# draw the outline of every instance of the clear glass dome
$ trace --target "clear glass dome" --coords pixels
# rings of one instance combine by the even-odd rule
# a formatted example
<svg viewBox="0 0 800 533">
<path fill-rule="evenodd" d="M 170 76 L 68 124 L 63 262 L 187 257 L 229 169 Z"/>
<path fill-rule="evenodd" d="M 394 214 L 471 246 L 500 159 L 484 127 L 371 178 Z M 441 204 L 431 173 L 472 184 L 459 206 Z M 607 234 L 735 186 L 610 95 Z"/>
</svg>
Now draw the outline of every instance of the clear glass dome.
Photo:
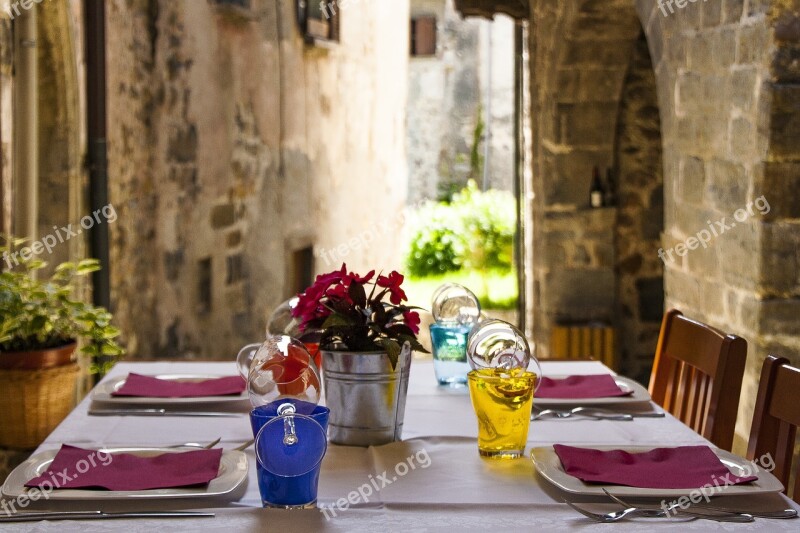
<svg viewBox="0 0 800 533">
<path fill-rule="evenodd" d="M 481 313 L 479 300 L 469 289 L 461 285 L 453 283 L 445 283 L 433 293 L 432 312 L 434 319 L 437 323 L 464 325 L 472 325 L 478 323 Z"/>
</svg>

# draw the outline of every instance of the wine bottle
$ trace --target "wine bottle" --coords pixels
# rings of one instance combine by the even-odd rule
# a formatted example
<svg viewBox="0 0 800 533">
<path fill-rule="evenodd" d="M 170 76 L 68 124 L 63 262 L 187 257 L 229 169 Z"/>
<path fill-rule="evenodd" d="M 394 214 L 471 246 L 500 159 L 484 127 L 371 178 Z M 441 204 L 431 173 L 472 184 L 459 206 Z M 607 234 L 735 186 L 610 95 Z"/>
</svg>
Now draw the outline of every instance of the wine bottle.
<svg viewBox="0 0 800 533">
<path fill-rule="evenodd" d="M 594 167 L 592 184 L 590 192 L 590 203 L 592 208 L 599 208 L 603 206 L 604 196 L 604 191 L 600 176 L 600 169 L 596 166 Z"/>
<path fill-rule="evenodd" d="M 607 169 L 606 188 L 604 199 L 604 206 L 614 206 L 616 202 L 616 186 L 612 170 L 613 169 L 609 168 Z"/>
</svg>

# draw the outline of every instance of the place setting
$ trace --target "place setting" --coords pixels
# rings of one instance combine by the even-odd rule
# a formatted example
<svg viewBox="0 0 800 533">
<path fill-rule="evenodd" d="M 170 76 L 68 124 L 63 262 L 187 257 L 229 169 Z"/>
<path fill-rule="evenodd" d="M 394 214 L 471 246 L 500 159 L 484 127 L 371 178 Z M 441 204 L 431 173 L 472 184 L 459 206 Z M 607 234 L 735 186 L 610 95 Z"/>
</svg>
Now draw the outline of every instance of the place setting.
<svg viewBox="0 0 800 533">
<path fill-rule="evenodd" d="M 581 375 L 542 377 L 540 386 L 537 393 L 531 420 L 556 420 L 586 418 L 597 420 L 622 421 L 631 421 L 636 418 L 662 418 L 666 416 L 664 412 L 652 409 L 651 398 L 647 389 L 634 380 L 611 374 L 589 374 Z"/>
<path fill-rule="evenodd" d="M 549 494 L 591 520 L 602 522 L 612 522 L 634 519 L 665 519 L 670 520 L 703 519 L 726 522 L 752 522 L 755 518 L 774 519 L 797 518 L 797 511 L 786 508 L 785 501 L 777 496 L 785 487 L 762 465 L 744 459 L 724 450 L 704 445 L 669 447 L 645 446 L 572 446 L 556 444 L 531 449 L 530 456 L 538 475 L 549 484 Z"/>
</svg>

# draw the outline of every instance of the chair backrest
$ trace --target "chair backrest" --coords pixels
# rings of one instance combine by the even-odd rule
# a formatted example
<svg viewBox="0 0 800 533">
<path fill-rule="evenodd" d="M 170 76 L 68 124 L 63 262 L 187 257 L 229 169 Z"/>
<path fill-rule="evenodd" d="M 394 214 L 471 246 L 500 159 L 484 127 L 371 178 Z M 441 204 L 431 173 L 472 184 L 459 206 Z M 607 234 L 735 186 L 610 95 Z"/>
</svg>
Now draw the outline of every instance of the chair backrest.
<svg viewBox="0 0 800 533">
<path fill-rule="evenodd" d="M 680 311 L 674 309 L 665 313 L 660 333 L 649 388 L 651 396 L 655 402 L 720 448 L 730 451 L 732 446 L 747 352 L 747 342 L 742 338 L 722 332 L 712 327 L 684 316 Z"/>
<path fill-rule="evenodd" d="M 748 447 L 747 457 L 751 460 L 760 460 L 768 453 L 772 460 L 761 460 L 760 464 L 774 462 L 774 468 L 772 472 L 786 487 L 785 492 L 789 495 L 789 485 L 797 428 L 800 424 L 800 369 L 790 366 L 787 359 L 768 356 L 763 364 Z M 800 504 L 800 462 L 798 462 L 797 471 L 792 497 Z"/>
</svg>

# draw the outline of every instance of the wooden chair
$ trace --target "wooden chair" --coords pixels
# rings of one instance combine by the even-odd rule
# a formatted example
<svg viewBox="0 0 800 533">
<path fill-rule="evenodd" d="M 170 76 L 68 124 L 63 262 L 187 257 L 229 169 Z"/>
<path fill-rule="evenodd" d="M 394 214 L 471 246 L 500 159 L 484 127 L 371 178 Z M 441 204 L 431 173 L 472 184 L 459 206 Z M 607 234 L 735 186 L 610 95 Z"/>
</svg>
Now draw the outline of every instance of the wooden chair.
<svg viewBox="0 0 800 533">
<path fill-rule="evenodd" d="M 768 356 L 763 364 L 747 453 L 748 460 L 756 460 L 769 454 L 774 462 L 775 467 L 772 472 L 783 484 L 788 496 L 792 462 L 797 428 L 800 424 L 800 369 L 788 365 L 788 359 Z M 800 503 L 800 462 L 798 462 L 792 497 L 794 501 Z"/>
<path fill-rule="evenodd" d="M 748 343 L 742 338 L 728 334 L 684 316 L 680 311 L 674 309 L 667 312 L 663 320 L 650 380 L 649 389 L 652 399 L 676 417 L 720 448 L 730 451 L 732 446 Z"/>
</svg>

